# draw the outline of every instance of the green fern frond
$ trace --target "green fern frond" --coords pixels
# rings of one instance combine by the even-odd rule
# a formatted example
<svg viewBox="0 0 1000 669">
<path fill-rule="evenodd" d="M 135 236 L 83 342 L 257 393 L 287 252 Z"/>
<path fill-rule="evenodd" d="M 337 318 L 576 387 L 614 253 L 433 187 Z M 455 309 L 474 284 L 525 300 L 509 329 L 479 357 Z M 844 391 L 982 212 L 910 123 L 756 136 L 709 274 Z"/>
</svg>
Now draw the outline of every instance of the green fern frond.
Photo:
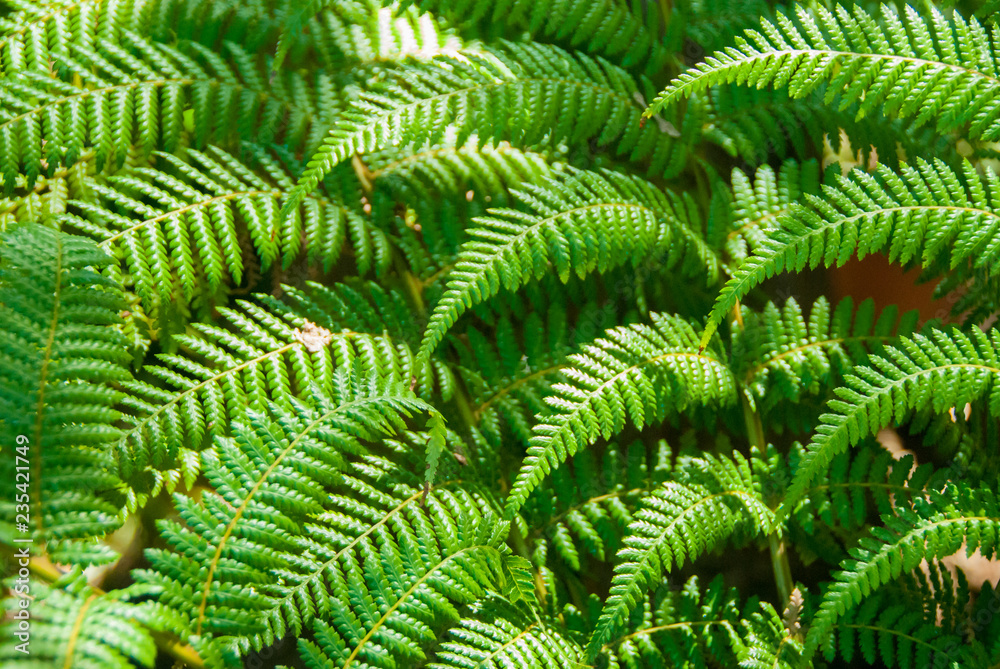
<svg viewBox="0 0 1000 669">
<path fill-rule="evenodd" d="M 146 3 L 141 0 L 5 0 L 5 6 L 14 9 L 14 13 L 0 18 L 0 76 L 5 77 L 28 71 L 48 74 L 55 67 L 61 67 L 65 57 L 72 55 L 74 46 L 86 46 L 102 40 L 115 41 L 120 39 L 125 31 L 134 31 L 142 27 Z"/>
<path fill-rule="evenodd" d="M 542 478 L 583 447 L 601 437 L 609 438 L 621 431 L 629 420 L 638 428 L 661 421 L 668 413 L 700 404 L 730 404 L 736 400 L 736 382 L 726 364 L 712 352 L 699 352 L 696 333 L 688 322 L 677 316 L 651 314 L 652 325 L 640 324 L 608 330 L 604 336 L 570 357 L 573 366 L 563 371 L 572 381 L 554 386 L 557 393 L 545 400 L 555 409 L 551 414 L 540 416 L 526 457 L 506 503 L 506 516 L 512 517 Z"/>
<path fill-rule="evenodd" d="M 160 168 L 140 167 L 109 178 L 106 182 L 92 181 L 89 189 L 100 198 L 97 202 L 75 200 L 68 203 L 77 213 L 61 218 L 62 223 L 89 235 L 120 259 L 114 274 L 121 282 L 133 285 L 149 313 L 156 314 L 160 303 L 192 300 L 194 296 L 217 293 L 225 280 L 240 284 L 245 270 L 243 240 L 247 238 L 258 256 L 261 272 L 277 263 L 286 268 L 302 253 L 327 270 L 336 264 L 348 241 L 358 249 L 358 263 L 365 271 L 363 248 L 371 246 L 383 271 L 389 254 L 384 234 L 369 223 L 351 201 L 358 193 L 316 192 L 288 217 L 278 215 L 285 190 L 295 181 L 286 167 L 262 151 L 251 151 L 252 160 L 245 162 L 213 146 L 205 153 L 190 148 L 182 159 L 166 153 L 155 153 Z"/>
<path fill-rule="evenodd" d="M 778 515 L 788 514 L 802 497 L 808 485 L 827 469 L 833 457 L 859 442 L 863 438 L 894 422 L 901 423 L 912 411 L 927 409 L 940 413 L 985 399 L 987 413 L 993 416 L 1000 414 L 1000 333 L 993 329 L 989 335 L 974 327 L 969 331 L 931 329 L 926 336 L 919 334 L 903 338 L 863 364 L 856 366 L 836 393 L 840 399 L 831 401 L 829 406 L 835 413 L 824 414 L 786 496 Z"/>
<path fill-rule="evenodd" d="M 964 546 L 967 556 L 977 549 L 988 559 L 996 555 L 1000 534 L 1000 505 L 993 491 L 985 489 L 952 489 L 943 496 L 934 496 L 930 502 L 917 499 L 912 508 L 895 509 L 894 513 L 883 515 L 884 526 L 877 526 L 851 552 L 851 559 L 842 562 L 843 571 L 837 573 L 810 625 L 805 648 L 810 655 L 823 644 L 836 624 L 844 615 L 885 584 L 918 567 L 922 561 L 952 555 Z"/>
<path fill-rule="evenodd" d="M 393 146 L 419 146 L 440 141 L 451 127 L 458 133 L 458 145 L 475 133 L 481 142 L 507 140 L 519 146 L 566 141 L 577 143 L 596 140 L 600 147 L 613 146 L 617 155 L 628 155 L 630 160 L 648 160 L 650 174 L 676 174 L 687 153 L 671 133 L 652 126 L 641 127 L 636 83 L 627 73 L 607 63 L 538 43 L 506 43 L 484 52 L 463 51 L 425 63 L 407 63 L 369 91 L 365 91 L 339 119 L 289 197 L 286 209 L 294 208 L 334 166 L 356 155 Z M 577 114 L 579 109 L 591 109 L 593 113 Z"/>
<path fill-rule="evenodd" d="M 884 594 L 876 594 L 839 620 L 823 645 L 823 654 L 828 661 L 833 661 L 837 655 L 850 664 L 857 653 L 868 665 L 875 665 L 881 660 L 885 665 L 909 669 L 920 667 L 939 668 L 970 665 L 959 664 L 961 639 L 945 631 L 919 609 L 915 610 Z"/>
<path fill-rule="evenodd" d="M 514 666 L 525 667 L 544 667 L 554 669 L 577 669 L 581 662 L 581 648 L 552 622 L 544 622 L 528 616 L 522 611 L 497 598 L 490 598 L 472 605 L 471 615 L 449 630 L 449 639 L 440 644 L 431 662 L 427 665 L 428 669 L 467 669 L 472 666 L 481 669 L 503 669 Z"/>
<path fill-rule="evenodd" d="M 148 364 L 143 368 L 149 376 L 121 385 L 126 394 L 121 403 L 128 409 L 125 426 L 115 444 L 122 479 L 129 484 L 129 508 L 142 506 L 147 498 L 164 487 L 171 491 L 182 478 L 190 486 L 200 469 L 200 453 L 210 446 L 213 437 L 226 435 L 229 425 L 242 419 L 248 409 L 263 411 L 272 403 L 286 406 L 292 396 L 308 393 L 313 386 L 330 392 L 337 369 L 359 364 L 388 378 L 408 383 L 413 375 L 412 354 L 405 342 L 395 341 L 379 332 L 353 332 L 330 313 L 321 321 L 333 329 L 313 321 L 302 312 L 314 315 L 325 303 L 336 309 L 339 303 L 318 291 L 313 300 L 309 293 L 298 294 L 301 310 L 269 300 L 269 309 L 240 300 L 238 309 L 220 308 L 221 324 L 193 324 L 194 335 L 178 335 L 175 340 L 184 350 L 184 354 L 160 354 L 161 365 Z M 438 370 L 425 366 L 419 377 L 420 393 L 426 393 Z M 340 293 L 340 298 L 363 305 L 365 297 L 349 291 Z"/>
<path fill-rule="evenodd" d="M 760 314 L 743 306 L 743 328 L 732 333 L 733 342 L 731 348 L 736 373 L 749 393 L 752 405 L 759 403 L 765 412 L 783 399 L 797 402 L 804 393 L 814 394 L 838 381 L 855 365 L 865 361 L 868 355 L 895 341 L 897 337 L 911 335 L 920 316 L 915 309 L 899 318 L 896 306 L 887 307 L 876 317 L 874 300 L 864 300 L 855 311 L 851 297 L 843 299 L 832 312 L 828 301 L 822 296 L 813 304 L 807 322 L 796 300 L 789 298 L 781 309 L 770 301 Z"/>
<path fill-rule="evenodd" d="M 854 256 L 861 258 L 872 253 L 887 253 L 890 261 L 905 264 L 920 261 L 925 267 L 947 259 L 952 269 L 965 261 L 992 273 L 1000 254 L 995 240 L 1000 234 L 1000 217 L 993 203 L 1000 194 L 1000 180 L 991 170 L 980 176 L 970 162 L 963 163 L 964 179 L 940 161 L 932 164 L 917 158 L 916 166 L 905 166 L 897 173 L 880 164 L 874 176 L 857 169 L 838 179 L 838 186 L 824 186 L 824 198 L 805 196 L 809 206 L 799 206 L 780 220 L 781 225 L 738 270 L 722 291 L 713 309 L 706 332 L 706 339 L 737 302 L 765 279 L 785 270 L 798 271 L 808 267 L 841 265 Z"/>
<path fill-rule="evenodd" d="M 625 539 L 625 546 L 619 553 L 611 588 L 599 621 L 587 647 L 588 658 L 594 658 L 636 606 L 647 589 L 661 582 L 664 575 L 707 552 L 736 532 L 745 529 L 751 535 L 770 533 L 774 516 L 758 495 L 749 463 L 739 452 L 734 452 L 734 460 L 706 454 L 704 458 L 689 460 L 675 469 L 679 474 L 645 497 Z"/>
<path fill-rule="evenodd" d="M 492 210 L 492 216 L 480 218 L 468 232 L 473 238 L 462 247 L 446 293 L 435 307 L 421 345 L 420 355 L 428 358 L 449 329 L 463 312 L 504 289 L 512 291 L 549 271 L 549 265 L 565 284 L 572 272 L 581 277 L 593 271 L 602 272 L 630 261 L 635 267 L 648 255 L 659 249 L 668 249 L 676 236 L 682 245 L 690 235 L 678 234 L 674 231 L 682 226 L 674 215 L 670 201 L 648 182 L 610 172 L 602 173 L 568 170 L 536 187 L 528 184 L 514 194 L 529 210 L 530 214 L 511 210 Z M 704 272 L 711 277 L 717 268 L 710 264 Z"/>
<path fill-rule="evenodd" d="M 430 11 L 463 23 L 485 23 L 494 34 L 500 25 L 516 34 L 526 33 L 536 42 L 554 42 L 610 60 L 627 68 L 634 68 L 649 74 L 656 73 L 666 62 L 668 53 L 656 36 L 657 26 L 648 26 L 622 3 L 611 0 L 588 1 L 584 0 L 561 0 L 541 6 L 530 0 L 516 0 L 512 2 L 468 0 L 455 1 L 429 0 L 411 0 L 401 3 L 404 7 L 411 1 L 425 11 Z"/>
<path fill-rule="evenodd" d="M 742 623 L 743 635 L 733 634 L 740 668 L 745 669 L 805 669 L 812 666 L 809 662 L 801 641 L 790 633 L 771 604 L 764 602 L 759 602 L 760 609 L 745 617 Z"/>
<path fill-rule="evenodd" d="M 939 133 L 968 128 L 969 136 L 990 141 L 1000 138 L 1000 106 L 995 97 L 1000 84 L 994 65 L 994 48 L 987 32 L 975 19 L 967 20 L 955 12 L 948 18 L 931 6 L 927 20 L 909 5 L 902 15 L 889 4 L 881 5 L 881 20 L 856 5 L 852 10 L 839 5 L 833 12 L 820 5 L 811 12 L 797 5 L 795 19 L 780 13 L 773 22 L 763 20 L 760 31 L 748 30 L 745 38 L 737 38 L 736 46 L 720 51 L 673 81 L 647 109 L 647 117 L 685 97 L 719 84 L 735 82 L 747 86 L 787 88 L 793 97 L 802 98 L 829 81 L 824 103 L 830 104 L 837 95 L 842 109 L 859 102 L 859 118 L 880 108 L 885 115 L 914 118 L 916 127 L 933 120 Z"/>
<path fill-rule="evenodd" d="M 726 203 L 730 214 L 723 224 L 714 226 L 709 232 L 709 239 L 725 234 L 723 245 L 730 263 L 741 263 L 767 239 L 767 233 L 775 229 L 780 218 L 794 207 L 804 195 L 818 192 L 820 176 L 818 164 L 814 161 L 800 163 L 789 159 L 783 163 L 777 173 L 768 164 L 758 168 L 751 179 L 749 175 L 738 169 L 733 169 L 731 179 L 732 201 Z M 728 189 L 720 187 L 718 192 L 727 193 Z"/>
<path fill-rule="evenodd" d="M 880 515 L 891 513 L 894 508 L 910 505 L 914 498 L 926 495 L 930 491 L 941 491 L 949 478 L 948 469 L 937 469 L 929 464 L 916 465 L 913 456 L 908 454 L 897 459 L 889 452 L 879 446 L 871 445 L 856 451 L 842 453 L 834 457 L 827 468 L 805 491 L 803 504 L 795 510 L 794 520 L 809 534 L 824 528 L 860 529 L 870 521 L 873 509 Z"/>
<path fill-rule="evenodd" d="M 145 604 L 134 604 L 127 600 L 141 597 L 148 592 L 148 588 L 136 586 L 107 593 L 96 591 L 89 586 L 81 569 L 77 568 L 63 575 L 51 585 L 34 579 L 9 579 L 6 584 L 16 595 L 31 594 L 30 609 L 19 596 L 5 598 L 6 619 L 0 630 L 4 634 L 0 646 L 0 663 L 8 669 L 31 669 L 65 667 L 77 669 L 130 669 L 137 666 L 153 669 L 158 651 L 149 630 L 161 630 L 167 627 L 170 614 Z M 22 642 L 18 635 L 17 612 L 26 612 L 30 615 L 22 649 L 17 648 Z"/>
<path fill-rule="evenodd" d="M 369 443 L 405 428 L 405 420 L 419 413 L 437 414 L 434 408 L 413 396 L 402 383 L 381 381 L 377 376 L 350 375 L 341 369 L 336 372 L 330 399 L 315 395 L 315 408 L 295 403 L 289 411 L 272 407 L 270 416 L 251 411 L 235 431 L 235 438 L 218 440 L 217 455 L 206 462 L 206 475 L 215 492 L 203 494 L 200 503 L 180 495 L 174 497 L 184 525 L 165 520 L 160 529 L 176 552 L 154 551 L 148 555 L 156 571 L 141 572 L 144 580 L 161 588 L 160 601 L 182 613 L 195 634 L 207 633 L 218 637 L 217 643 L 238 653 L 273 643 L 289 630 L 298 635 L 318 618 L 334 624 L 345 619 L 340 608 L 349 605 L 342 595 L 354 583 L 356 569 L 363 566 L 374 591 L 365 597 L 390 595 L 389 591 L 375 586 L 379 581 L 392 588 L 404 572 L 432 568 L 434 560 L 447 560 L 472 547 L 481 530 L 476 527 L 486 509 L 468 494 L 443 492 L 427 495 L 418 484 L 413 491 L 399 490 L 395 497 L 372 490 L 370 466 L 362 465 Z M 362 515 L 382 519 L 360 532 L 357 519 L 360 500 L 329 493 L 337 487 L 343 492 L 369 490 L 372 496 Z M 386 564 L 370 563 L 372 541 L 389 539 L 391 529 L 398 534 Z M 432 535 L 428 517 L 439 523 L 438 536 Z M 438 554 L 431 550 L 430 539 L 441 543 Z M 376 579 L 372 570 L 389 570 Z M 413 553 L 418 541 L 423 553 Z"/>
<path fill-rule="evenodd" d="M 731 640 L 742 616 L 738 593 L 735 588 L 726 589 L 719 574 L 705 588 L 700 587 L 698 576 L 692 576 L 679 591 L 668 593 L 654 608 L 648 600 L 632 612 L 633 619 L 637 613 L 643 613 L 640 624 L 625 629 L 622 636 L 608 643 L 600 650 L 598 658 L 606 657 L 608 667 L 629 666 L 734 666 L 736 661 Z M 753 608 L 755 604 L 752 598 L 747 608 Z"/>
<path fill-rule="evenodd" d="M 521 511 L 530 529 L 528 537 L 533 546 L 532 560 L 539 566 L 557 557 L 562 564 L 578 572 L 583 567 L 582 557 L 590 556 L 605 562 L 621 548 L 622 540 L 634 518 L 634 513 L 638 500 L 664 481 L 669 474 L 670 448 L 662 440 L 653 449 L 648 458 L 642 444 L 638 442 L 624 449 L 611 445 L 599 460 L 588 450 L 582 451 L 568 461 L 568 466 L 558 468 L 552 473 L 551 482 L 533 490 Z"/>
<path fill-rule="evenodd" d="M 0 424 L 8 440 L 2 466 L 6 496 L 1 504 L 4 535 L 11 536 L 17 515 L 21 534 L 33 536 L 36 552 L 48 541 L 47 552 L 68 562 L 106 560 L 109 552 L 101 546 L 71 548 L 71 541 L 103 536 L 120 525 L 113 492 L 118 483 L 110 447 L 120 432 L 115 426 L 121 415 L 113 408 L 121 396 L 114 386 L 129 379 L 129 352 L 118 328 L 125 303 L 121 288 L 98 273 L 111 259 L 90 241 L 38 225 L 28 225 L 4 236 L 0 249 Z"/>
</svg>

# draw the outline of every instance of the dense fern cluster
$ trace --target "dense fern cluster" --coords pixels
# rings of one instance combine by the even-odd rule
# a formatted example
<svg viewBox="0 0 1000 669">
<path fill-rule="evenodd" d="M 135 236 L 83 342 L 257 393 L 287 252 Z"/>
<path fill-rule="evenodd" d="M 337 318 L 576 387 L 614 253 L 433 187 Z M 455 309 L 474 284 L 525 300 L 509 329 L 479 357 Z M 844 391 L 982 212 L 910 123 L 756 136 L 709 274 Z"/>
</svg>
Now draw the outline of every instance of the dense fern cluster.
<svg viewBox="0 0 1000 669">
<path fill-rule="evenodd" d="M 992 325 L 1000 308 L 1000 56 L 997 2 L 741 2 L 605 0 L 250 0 L 0 0 L 0 540 L 6 561 L 0 664 L 12 668 L 225 667 L 363 668 L 926 667 L 1000 667 L 997 584 L 970 579 L 954 562 L 995 559 L 1000 545 L 1000 336 Z M 821 280 L 790 295 L 775 275 L 838 267 L 873 254 L 918 273 L 954 304 L 947 323 L 866 298 L 826 295 Z M 913 453 L 886 450 L 890 427 Z"/>
</svg>

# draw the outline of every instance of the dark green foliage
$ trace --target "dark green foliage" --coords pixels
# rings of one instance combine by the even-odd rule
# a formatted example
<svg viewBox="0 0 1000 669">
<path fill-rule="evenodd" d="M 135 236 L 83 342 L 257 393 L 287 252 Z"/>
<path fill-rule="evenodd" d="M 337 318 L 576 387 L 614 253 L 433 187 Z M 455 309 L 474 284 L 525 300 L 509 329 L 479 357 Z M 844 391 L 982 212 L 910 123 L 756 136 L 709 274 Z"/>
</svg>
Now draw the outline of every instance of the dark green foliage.
<svg viewBox="0 0 1000 669">
<path fill-rule="evenodd" d="M 580 669 L 880 667 L 982 669 L 1000 667 L 1000 596 L 952 562 L 996 560 L 1000 530 L 1000 360 L 998 356 L 1000 92 L 996 1 L 934 0 L 914 4 L 676 0 L 0 0 L 0 461 L 4 610 L 0 665 L 28 668 Z M 904 313 L 888 299 L 838 294 L 822 272 L 876 253 L 934 283 L 940 306 Z M 22 601 L 30 610 L 31 656 L 17 647 Z"/>
</svg>

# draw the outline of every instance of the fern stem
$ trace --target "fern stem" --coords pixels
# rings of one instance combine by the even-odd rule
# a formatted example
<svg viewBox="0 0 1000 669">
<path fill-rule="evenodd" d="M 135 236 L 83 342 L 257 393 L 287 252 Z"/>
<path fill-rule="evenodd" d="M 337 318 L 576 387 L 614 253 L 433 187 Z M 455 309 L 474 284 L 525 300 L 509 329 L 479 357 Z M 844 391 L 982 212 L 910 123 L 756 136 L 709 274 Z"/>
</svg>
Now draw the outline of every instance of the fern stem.
<svg viewBox="0 0 1000 669">
<path fill-rule="evenodd" d="M 768 536 L 768 538 L 772 566 L 782 611 L 787 604 L 794 588 L 786 547 L 776 527 Z M 747 430 L 748 438 L 751 446 L 755 448 L 761 453 L 765 452 L 767 443 L 761 418 L 759 413 L 750 403 L 745 390 L 741 387 L 739 393 L 741 401 L 741 406 Z M 742 329 L 744 326 L 739 301 L 730 313 L 735 327 Z"/>
</svg>

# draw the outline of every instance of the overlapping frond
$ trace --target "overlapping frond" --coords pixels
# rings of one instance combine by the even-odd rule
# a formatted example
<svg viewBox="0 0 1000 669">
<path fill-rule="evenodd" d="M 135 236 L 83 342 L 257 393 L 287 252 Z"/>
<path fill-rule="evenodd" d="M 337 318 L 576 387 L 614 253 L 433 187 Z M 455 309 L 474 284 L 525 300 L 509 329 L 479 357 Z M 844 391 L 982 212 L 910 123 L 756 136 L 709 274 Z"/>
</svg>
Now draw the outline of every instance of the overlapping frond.
<svg viewBox="0 0 1000 669">
<path fill-rule="evenodd" d="M 481 669 L 504 669 L 508 667 L 544 667 L 554 669 L 576 669 L 581 663 L 581 648 L 560 629 L 555 621 L 543 621 L 533 618 L 499 598 L 490 598 L 471 606 L 471 615 L 449 630 L 448 640 L 440 644 L 431 662 L 427 665 L 428 669 L 467 669 L 472 666 Z"/>
<path fill-rule="evenodd" d="M 879 109 L 888 116 L 913 117 L 916 126 L 933 121 L 938 131 L 966 130 L 972 138 L 1000 139 L 1000 91 L 994 42 L 978 21 L 953 13 L 947 17 L 931 6 L 924 17 L 910 5 L 901 14 L 890 4 L 882 4 L 880 17 L 867 13 L 860 4 L 831 11 L 820 5 L 811 11 L 797 4 L 795 18 L 779 13 L 774 21 L 763 21 L 760 30 L 749 30 L 733 46 L 719 51 L 673 81 L 651 104 L 646 115 L 653 115 L 680 99 L 719 84 L 735 82 L 753 87 L 787 88 L 793 97 L 804 97 L 829 81 L 824 101 L 827 105 L 839 96 L 841 109 L 859 102 L 858 117 Z"/>
<path fill-rule="evenodd" d="M 473 238 L 462 247 L 445 294 L 435 307 L 421 346 L 421 356 L 429 356 L 449 329 L 463 312 L 504 289 L 512 291 L 552 270 L 566 283 L 571 273 L 581 277 L 593 271 L 603 272 L 630 261 L 635 268 L 647 256 L 659 250 L 682 248 L 693 236 L 676 218 L 669 198 L 647 182 L 615 173 L 568 170 L 536 186 L 526 184 L 514 194 L 529 211 L 493 210 L 491 216 L 476 219 L 476 225 L 466 231 Z M 704 257 L 710 262 L 704 273 L 711 278 L 716 270 L 713 255 L 706 251 Z"/>
<path fill-rule="evenodd" d="M 126 305 L 121 288 L 98 272 L 111 259 L 88 240 L 38 225 L 28 225 L 4 236 L 0 248 L 0 429 L 6 437 L 2 471 L 6 496 L 0 503 L 4 534 L 35 538 L 33 551 L 41 550 L 46 540 L 48 553 L 68 561 L 98 562 L 109 554 L 97 546 L 71 548 L 70 541 L 104 536 L 120 524 L 112 490 L 118 485 L 111 445 L 118 436 L 116 403 L 121 395 L 114 387 L 130 378 L 127 344 L 116 326 Z"/>
<path fill-rule="evenodd" d="M 237 424 L 234 438 L 221 439 L 205 470 L 214 492 L 203 494 L 199 503 L 187 496 L 174 497 L 184 525 L 165 520 L 160 527 L 173 551 L 159 550 L 148 554 L 155 570 L 141 572 L 143 580 L 160 588 L 160 601 L 178 611 L 202 641 L 236 653 L 274 643 L 289 631 L 297 635 L 314 624 L 323 652 L 335 650 L 326 643 L 340 638 L 341 659 L 364 659 L 398 634 L 392 628 L 422 611 L 433 616 L 447 615 L 449 609 L 427 604 L 433 590 L 451 581 L 458 593 L 481 592 L 480 584 L 497 575 L 483 568 L 482 560 L 499 559 L 497 542 L 502 524 L 486 522 L 484 501 L 459 490 L 427 493 L 418 485 L 388 493 L 372 487 L 385 478 L 386 460 L 366 455 L 370 444 L 405 428 L 407 419 L 438 412 L 399 383 L 341 370 L 336 373 L 330 398 L 315 395 L 311 406 L 297 402 L 288 411 L 273 407 L 268 414 L 249 412 L 245 421 Z M 359 601 L 346 595 L 363 581 L 371 585 Z M 350 609 L 369 601 L 374 618 Z M 306 656 L 321 651 L 302 641 Z M 406 647 L 420 648 L 419 640 L 401 640 Z M 471 569 L 466 583 L 455 569 Z"/>
<path fill-rule="evenodd" d="M 741 669 L 806 669 L 812 666 L 805 653 L 801 639 L 791 634 L 772 605 L 766 602 L 760 602 L 758 610 L 746 616 L 742 622 L 742 635 L 734 635 L 737 656 Z"/>
<path fill-rule="evenodd" d="M 70 667 L 82 669 L 130 669 L 137 666 L 150 669 L 156 664 L 157 649 L 149 630 L 165 629 L 171 614 L 153 606 L 129 603 L 128 599 L 142 597 L 149 589 L 139 586 L 103 594 L 90 588 L 81 570 L 74 569 L 51 584 L 25 579 L 20 583 L 12 577 L 6 584 L 15 594 L 32 596 L 30 609 L 19 596 L 4 598 L 5 622 L 0 628 L 4 635 L 0 643 L 0 663 L 10 669 L 36 669 L 40 667 Z M 18 632 L 18 612 L 28 624 L 20 639 Z"/>
<path fill-rule="evenodd" d="M 733 459 L 706 454 L 704 458 L 690 459 L 676 467 L 674 476 L 644 499 L 624 541 L 625 547 L 618 553 L 611 589 L 600 618 L 587 646 L 588 657 L 594 658 L 641 600 L 647 590 L 661 582 L 665 574 L 697 558 L 737 532 L 752 536 L 771 532 L 773 514 L 759 497 L 748 461 L 736 451 Z"/>
<path fill-rule="evenodd" d="M 966 555 L 978 549 L 988 559 L 997 553 L 1000 532 L 1000 503 L 991 489 L 958 488 L 950 488 L 945 499 L 935 496 L 930 502 L 917 499 L 912 508 L 897 509 L 894 513 L 883 515 L 884 526 L 872 527 L 871 536 L 862 539 L 857 547 L 850 550 L 851 558 L 842 563 L 843 571 L 837 573 L 810 625 L 806 641 L 806 652 L 813 653 L 827 639 L 834 626 L 845 614 L 882 586 L 917 568 L 922 560 L 947 557 L 965 546 Z"/>
<path fill-rule="evenodd" d="M 439 0 L 407 0 L 403 5 L 412 3 L 424 10 L 433 12 L 462 23 L 485 23 L 489 31 L 496 33 L 499 25 L 515 33 L 526 32 L 534 41 L 541 42 L 552 41 L 611 60 L 627 68 L 634 68 L 651 74 L 656 72 L 665 64 L 668 53 L 657 37 L 659 16 L 650 9 L 652 19 L 648 24 L 621 3 L 614 0 L 561 0 L 541 5 L 531 0 L 516 0 L 509 2 L 494 0 L 462 0 L 458 2 Z M 383 0 L 384 5 L 391 0 Z"/>
<path fill-rule="evenodd" d="M 883 346 L 893 343 L 897 337 L 911 335 L 920 316 L 916 310 L 908 312 L 900 318 L 896 306 L 888 307 L 876 316 L 874 300 L 865 300 L 855 310 L 853 298 L 845 298 L 833 310 L 826 298 L 821 297 L 812 305 L 807 321 L 797 301 L 790 297 L 781 308 L 769 301 L 761 313 L 742 307 L 744 327 L 733 332 L 732 355 L 737 376 L 748 391 L 753 404 L 759 403 L 764 411 L 784 400 L 798 401 L 803 394 L 815 394 L 834 385 L 856 364 L 864 362 L 870 353 L 879 351 Z"/>
<path fill-rule="evenodd" d="M 641 615 L 641 622 L 622 630 L 622 635 L 604 645 L 599 651 L 598 658 L 606 657 L 610 666 L 688 666 L 697 667 L 720 666 L 735 666 L 736 660 L 732 645 L 732 637 L 738 628 L 742 615 L 739 594 L 734 588 L 726 589 L 720 574 L 702 589 L 697 576 L 692 576 L 679 591 L 670 592 L 655 606 L 648 600 L 631 612 L 631 620 Z M 757 605 L 752 597 L 746 608 L 752 609 Z"/>
<path fill-rule="evenodd" d="M 964 656 L 958 649 L 962 644 L 958 637 L 944 630 L 921 609 L 908 606 L 887 593 L 877 593 L 841 618 L 823 643 L 822 651 L 828 661 L 832 661 L 838 656 L 850 663 L 857 655 L 870 665 L 877 664 L 881 660 L 885 665 L 905 669 L 954 667 Z"/>
<path fill-rule="evenodd" d="M 677 316 L 651 314 L 652 323 L 616 328 L 606 331 L 603 338 L 583 347 L 581 352 L 570 356 L 571 366 L 564 371 L 571 381 L 555 385 L 556 394 L 546 399 L 554 411 L 540 416 L 526 457 L 506 503 L 507 517 L 513 516 L 542 478 L 583 447 L 602 437 L 609 438 L 621 431 L 628 421 L 639 428 L 662 420 L 669 413 L 701 404 L 729 404 L 736 400 L 736 382 L 727 366 L 714 352 L 698 350 L 696 333 L 688 322 Z"/>
<path fill-rule="evenodd" d="M 829 406 L 834 413 L 824 414 L 792 483 L 782 506 L 782 513 L 789 513 L 802 497 L 807 487 L 821 472 L 826 470 L 834 457 L 870 434 L 894 422 L 900 423 L 915 410 L 926 409 L 939 413 L 971 403 L 982 403 L 989 415 L 1000 416 L 1000 334 L 994 329 L 989 335 L 975 328 L 970 331 L 931 329 L 926 336 L 919 334 L 903 338 L 863 364 L 859 365 L 846 377 L 844 385 L 835 391 L 839 399 L 831 401 Z"/>
<path fill-rule="evenodd" d="M 836 186 L 824 186 L 824 197 L 806 196 L 807 205 L 798 206 L 780 220 L 780 225 L 738 269 L 721 293 L 713 309 L 705 337 L 716 328 L 736 302 L 767 278 L 783 271 L 800 271 L 807 267 L 841 265 L 853 257 L 863 257 L 872 253 L 886 253 L 891 261 L 903 264 L 919 262 L 926 267 L 938 262 L 949 263 L 952 269 L 965 261 L 992 274 L 1000 256 L 1000 220 L 995 203 L 1000 194 L 1000 179 L 989 169 L 981 177 L 971 163 L 963 163 L 963 177 L 940 161 L 930 163 L 917 158 L 915 166 L 905 166 L 897 173 L 880 164 L 874 175 L 856 169 L 839 179 Z"/>
<path fill-rule="evenodd" d="M 538 43 L 506 43 L 483 51 L 461 51 L 426 62 L 408 62 L 359 95 L 337 121 L 289 197 L 287 208 L 294 207 L 334 166 L 356 155 L 393 146 L 419 146 L 440 141 L 450 127 L 458 132 L 458 145 L 475 133 L 481 142 L 510 141 L 518 146 L 566 141 L 578 144 L 592 140 L 631 160 L 648 161 L 650 174 L 677 174 L 687 155 L 675 129 L 640 124 L 641 96 L 635 82 L 626 72 L 607 63 Z"/>
<path fill-rule="evenodd" d="M 654 448 L 648 458 L 640 442 L 623 448 L 612 445 L 598 459 L 588 450 L 582 451 L 552 473 L 550 481 L 534 490 L 521 510 L 529 529 L 528 539 L 532 541 L 534 562 L 540 566 L 544 564 L 580 571 L 588 555 L 599 561 L 608 561 L 618 552 L 632 522 L 639 500 L 664 481 L 670 473 L 670 448 L 662 440 Z"/>
<path fill-rule="evenodd" d="M 395 341 L 379 330 L 353 331 L 335 314 L 322 312 L 322 307 L 354 302 L 360 308 L 374 309 L 366 296 L 350 289 L 327 295 L 317 292 L 314 301 L 309 294 L 299 294 L 301 310 L 271 301 L 268 308 L 240 300 L 238 309 L 220 308 L 220 324 L 192 324 L 195 334 L 176 336 L 181 354 L 160 354 L 160 365 L 146 364 L 144 377 L 121 385 L 126 394 L 121 401 L 128 411 L 123 420 L 126 424 L 115 444 L 122 478 L 131 485 L 129 506 L 141 505 L 149 494 L 155 494 L 164 485 L 171 490 L 182 477 L 190 485 L 200 468 L 201 452 L 211 446 L 212 437 L 225 435 L 231 423 L 241 420 L 248 410 L 264 411 L 271 403 L 286 405 L 293 396 L 306 394 L 314 387 L 330 392 L 337 369 L 359 365 L 386 378 L 408 383 L 412 375 L 412 354 L 405 341 Z M 426 382 L 434 380 L 434 368 L 426 368 L 419 377 L 420 393 L 430 392 Z M 320 324 L 310 319 L 325 314 Z"/>
<path fill-rule="evenodd" d="M 888 451 L 876 445 L 838 454 L 831 461 L 828 467 L 805 491 L 802 505 L 796 509 L 795 520 L 808 532 L 837 527 L 853 530 L 863 528 L 871 519 L 873 510 L 879 515 L 891 513 L 894 508 L 910 506 L 914 498 L 928 495 L 930 491 L 941 491 L 951 475 L 947 469 L 936 469 L 930 464 L 917 465 L 910 453 L 897 459 Z"/>
<path fill-rule="evenodd" d="M 224 283 L 239 285 L 246 270 L 244 245 L 247 239 L 259 258 L 259 269 L 266 272 L 274 263 L 286 267 L 301 254 L 327 270 L 336 264 L 348 242 L 359 251 L 355 254 L 360 270 L 367 271 L 374 254 L 379 270 L 384 270 L 389 258 L 388 240 L 362 215 L 358 192 L 337 192 L 336 186 L 311 194 L 291 216 L 279 216 L 284 191 L 295 182 L 287 167 L 264 152 L 257 151 L 251 160 L 243 161 L 213 146 L 203 153 L 189 148 L 183 159 L 167 153 L 156 153 L 157 167 L 137 167 L 103 181 L 93 181 L 89 188 L 99 199 L 93 202 L 76 200 L 69 203 L 74 213 L 61 219 L 62 223 L 89 235 L 119 259 L 114 275 L 140 295 L 147 313 L 156 314 L 159 304 L 180 300 L 186 302 L 216 293 Z"/>
</svg>

